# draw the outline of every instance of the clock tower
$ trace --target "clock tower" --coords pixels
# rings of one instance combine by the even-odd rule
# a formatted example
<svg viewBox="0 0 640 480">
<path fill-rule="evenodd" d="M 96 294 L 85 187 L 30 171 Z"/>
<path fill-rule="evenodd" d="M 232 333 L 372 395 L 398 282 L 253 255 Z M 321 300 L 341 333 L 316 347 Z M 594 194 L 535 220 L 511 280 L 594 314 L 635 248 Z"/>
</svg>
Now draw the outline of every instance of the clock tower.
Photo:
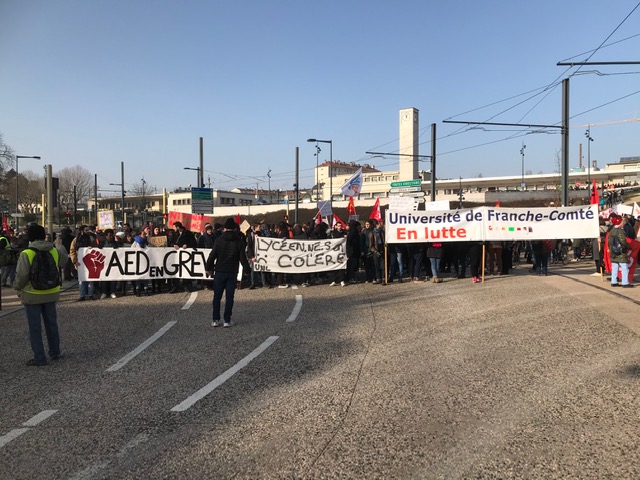
<svg viewBox="0 0 640 480">
<path fill-rule="evenodd" d="M 417 156 L 419 153 L 419 110 L 415 108 L 406 108 L 399 111 L 399 152 L 402 156 L 399 156 L 399 180 L 401 181 L 418 179 L 419 165 L 419 160 Z"/>
</svg>

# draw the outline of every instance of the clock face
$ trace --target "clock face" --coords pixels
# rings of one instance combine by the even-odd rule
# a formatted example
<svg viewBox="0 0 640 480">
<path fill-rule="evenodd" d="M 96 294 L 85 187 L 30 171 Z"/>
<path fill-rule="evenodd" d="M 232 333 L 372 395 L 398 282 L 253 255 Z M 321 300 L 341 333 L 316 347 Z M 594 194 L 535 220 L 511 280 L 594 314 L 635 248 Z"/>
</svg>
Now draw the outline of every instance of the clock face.
<svg viewBox="0 0 640 480">
<path fill-rule="evenodd" d="M 402 115 L 402 120 L 403 122 L 407 122 L 411 120 L 411 112 L 403 112 Z"/>
</svg>

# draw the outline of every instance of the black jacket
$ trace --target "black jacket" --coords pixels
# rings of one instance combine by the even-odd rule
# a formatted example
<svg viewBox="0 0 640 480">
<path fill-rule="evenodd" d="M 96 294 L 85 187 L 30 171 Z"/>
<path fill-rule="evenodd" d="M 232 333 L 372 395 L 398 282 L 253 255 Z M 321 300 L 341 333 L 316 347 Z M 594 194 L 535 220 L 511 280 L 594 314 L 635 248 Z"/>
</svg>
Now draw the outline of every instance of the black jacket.
<svg viewBox="0 0 640 480">
<path fill-rule="evenodd" d="M 242 263 L 245 273 L 249 271 L 250 267 L 244 252 L 245 247 L 245 243 L 237 232 L 233 231 L 226 231 L 216 240 L 206 263 L 206 271 L 210 272 L 214 271 L 221 272 L 237 273 L 239 268 L 239 264 Z"/>
</svg>

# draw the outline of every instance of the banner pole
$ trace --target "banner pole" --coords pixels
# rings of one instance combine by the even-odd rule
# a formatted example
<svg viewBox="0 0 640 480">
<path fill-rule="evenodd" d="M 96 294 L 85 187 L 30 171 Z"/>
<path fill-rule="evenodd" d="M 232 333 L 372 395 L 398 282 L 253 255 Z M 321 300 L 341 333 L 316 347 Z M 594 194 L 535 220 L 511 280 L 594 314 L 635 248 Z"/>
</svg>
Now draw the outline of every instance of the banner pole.
<svg viewBox="0 0 640 480">
<path fill-rule="evenodd" d="M 388 246 L 386 242 L 385 241 L 384 248 L 384 272 L 385 276 L 384 283 L 386 285 L 388 285 L 388 265 L 387 260 L 388 250 Z"/>
<path fill-rule="evenodd" d="M 482 277 L 482 283 L 484 283 L 485 279 L 485 251 L 486 247 L 485 242 L 483 242 L 482 249 L 482 261 L 481 265 Z"/>
</svg>

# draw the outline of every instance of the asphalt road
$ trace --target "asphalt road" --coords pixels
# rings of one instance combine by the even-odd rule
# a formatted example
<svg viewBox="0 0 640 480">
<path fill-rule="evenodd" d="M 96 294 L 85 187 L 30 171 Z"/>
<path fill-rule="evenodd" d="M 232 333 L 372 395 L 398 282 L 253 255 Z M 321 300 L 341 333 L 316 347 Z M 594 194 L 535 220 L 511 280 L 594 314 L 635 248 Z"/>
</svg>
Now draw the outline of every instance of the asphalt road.
<svg viewBox="0 0 640 480">
<path fill-rule="evenodd" d="M 424 283 L 248 290 L 237 291 L 233 329 L 211 328 L 211 292 L 76 302 L 77 289 L 66 291 L 58 307 L 64 359 L 41 368 L 23 366 L 30 356 L 24 312 L 18 307 L 3 307 L 0 318 L 0 478 L 5 479 L 350 478 L 640 478 L 640 396 L 639 288 L 614 291 L 592 274 L 591 263 L 552 268 L 549 277 L 531 276 L 523 266 L 509 276 L 489 277 L 484 284 L 447 278 L 443 284 Z"/>
</svg>

